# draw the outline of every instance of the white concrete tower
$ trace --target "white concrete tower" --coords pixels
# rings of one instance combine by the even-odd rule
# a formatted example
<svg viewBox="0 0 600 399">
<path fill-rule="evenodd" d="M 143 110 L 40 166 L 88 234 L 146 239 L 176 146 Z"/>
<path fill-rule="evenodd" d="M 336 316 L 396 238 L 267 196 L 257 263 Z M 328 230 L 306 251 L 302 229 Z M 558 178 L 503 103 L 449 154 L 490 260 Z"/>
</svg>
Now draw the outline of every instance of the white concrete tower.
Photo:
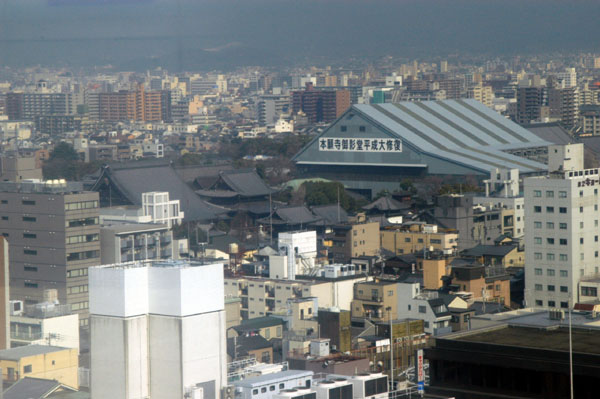
<svg viewBox="0 0 600 399">
<path fill-rule="evenodd" d="M 89 270 L 90 289 L 91 367 L 91 396 L 95 399 L 113 398 L 136 399 L 145 398 L 152 399 L 183 398 L 187 393 L 191 397 L 219 398 L 223 387 L 227 384 L 223 268 L 222 264 L 205 265 L 187 261 L 156 261 L 152 262 L 136 262 L 95 267 Z"/>
</svg>

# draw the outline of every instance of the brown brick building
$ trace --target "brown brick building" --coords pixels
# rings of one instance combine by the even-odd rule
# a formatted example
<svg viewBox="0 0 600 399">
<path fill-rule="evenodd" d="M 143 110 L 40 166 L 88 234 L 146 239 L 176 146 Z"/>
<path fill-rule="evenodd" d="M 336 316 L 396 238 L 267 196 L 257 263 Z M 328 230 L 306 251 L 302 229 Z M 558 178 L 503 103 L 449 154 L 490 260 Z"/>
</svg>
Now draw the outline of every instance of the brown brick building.
<svg viewBox="0 0 600 399">
<path fill-rule="evenodd" d="M 331 90 L 315 89 L 309 82 L 305 90 L 297 91 L 292 92 L 292 109 L 293 113 L 297 113 L 301 111 L 305 113 L 310 123 L 325 122 L 331 122 L 343 114 L 351 105 L 349 90 Z"/>
<path fill-rule="evenodd" d="M 99 93 L 99 116 L 101 120 L 110 121 L 159 121 L 168 119 L 167 112 L 163 112 L 163 108 L 165 108 L 167 103 L 164 98 L 168 96 L 168 91 L 145 91 L 141 86 L 136 90 L 122 90 L 118 92 L 110 93 Z"/>
</svg>

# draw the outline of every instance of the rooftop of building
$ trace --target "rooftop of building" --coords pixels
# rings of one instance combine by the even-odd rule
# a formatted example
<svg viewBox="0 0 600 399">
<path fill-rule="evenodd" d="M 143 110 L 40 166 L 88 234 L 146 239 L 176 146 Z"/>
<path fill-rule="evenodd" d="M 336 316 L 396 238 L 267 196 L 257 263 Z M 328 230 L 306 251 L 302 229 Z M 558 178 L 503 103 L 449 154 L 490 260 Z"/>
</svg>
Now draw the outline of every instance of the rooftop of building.
<svg viewBox="0 0 600 399">
<path fill-rule="evenodd" d="M 8 349 L 0 350 L 0 360 L 10 360 L 17 361 L 23 358 L 28 357 L 46 354 L 66 350 L 70 350 L 70 348 L 58 347 L 59 346 L 36 345 L 29 345 L 25 346 Z"/>
<path fill-rule="evenodd" d="M 265 316 L 251 319 L 243 320 L 240 325 L 233 327 L 236 331 L 244 331 L 264 328 L 276 326 L 280 326 L 284 324 L 284 322 L 282 319 L 275 317 Z"/>
<path fill-rule="evenodd" d="M 288 370 L 280 372 L 262 375 L 260 376 L 247 378 L 243 380 L 233 382 L 234 385 L 238 387 L 251 388 L 258 386 L 266 385 L 279 382 L 281 381 L 299 378 L 313 377 L 314 373 L 313 371 L 295 370 Z"/>
<path fill-rule="evenodd" d="M 506 325 L 492 330 L 476 332 L 476 331 L 466 334 L 461 334 L 452 338 L 459 341 L 528 348 L 544 349 L 560 351 L 569 351 L 569 333 L 568 328 L 562 327 L 549 328 L 543 329 L 531 327 L 515 326 Z M 583 353 L 600 354 L 600 335 L 597 330 L 593 330 L 580 328 L 572 328 L 572 338 L 573 352 Z"/>
<path fill-rule="evenodd" d="M 130 234 L 134 233 L 162 230 L 167 230 L 169 226 L 165 224 L 151 223 L 138 223 L 130 222 L 110 221 L 102 224 L 101 228 L 106 230 L 110 230 L 116 234 Z"/>
<path fill-rule="evenodd" d="M 40 181 L 36 180 L 17 182 L 0 182 L 0 192 L 30 193 L 53 194 L 71 194 L 84 192 L 83 182 L 68 182 L 63 179 L 60 180 L 54 180 Z"/>
<path fill-rule="evenodd" d="M 167 259 L 169 260 L 144 260 L 102 265 L 96 266 L 93 268 L 100 269 L 98 268 L 107 269 L 124 269 L 145 268 L 149 267 L 166 268 L 186 268 L 203 266 L 213 264 L 200 261 L 180 259 L 182 260 Z"/>
</svg>

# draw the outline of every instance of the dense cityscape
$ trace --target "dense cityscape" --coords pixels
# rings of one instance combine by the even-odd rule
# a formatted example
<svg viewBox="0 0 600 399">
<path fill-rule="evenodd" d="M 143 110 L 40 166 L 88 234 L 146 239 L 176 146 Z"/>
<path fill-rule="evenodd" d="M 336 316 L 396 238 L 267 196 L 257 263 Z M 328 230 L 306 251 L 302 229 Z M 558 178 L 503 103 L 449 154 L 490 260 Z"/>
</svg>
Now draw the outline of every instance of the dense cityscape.
<svg viewBox="0 0 600 399">
<path fill-rule="evenodd" d="M 596 398 L 594 385 L 600 382 L 600 194 L 600 51 L 512 52 L 437 51 L 418 57 L 383 51 L 367 55 L 320 54 L 315 43 L 312 58 L 299 49 L 293 57 L 269 61 L 266 42 L 263 63 L 223 57 L 211 67 L 197 66 L 184 48 L 182 25 L 168 63 L 151 51 L 125 69 L 127 55 L 106 51 L 104 63 L 84 62 L 85 53 L 74 49 L 73 64 L 48 56 L 48 64 L 26 61 L 37 55 L 15 50 L 21 43 L 65 47 L 45 37 L 0 40 L 0 125 L 0 399 L 172 399 L 396 399 L 416 397 L 456 399 L 545 398 Z M 228 51 L 250 59 L 241 42 L 230 42 L 203 50 L 200 58 Z M 59 15 L 70 0 L 49 1 L 49 15 Z M 184 25 L 191 6 L 178 4 L 177 15 Z M 222 12 L 207 6 L 205 20 Z M 73 38 L 73 48 L 91 43 Z M 6 19 L 3 34 L 14 24 Z M 172 6 L 158 1 L 158 10 Z"/>
</svg>

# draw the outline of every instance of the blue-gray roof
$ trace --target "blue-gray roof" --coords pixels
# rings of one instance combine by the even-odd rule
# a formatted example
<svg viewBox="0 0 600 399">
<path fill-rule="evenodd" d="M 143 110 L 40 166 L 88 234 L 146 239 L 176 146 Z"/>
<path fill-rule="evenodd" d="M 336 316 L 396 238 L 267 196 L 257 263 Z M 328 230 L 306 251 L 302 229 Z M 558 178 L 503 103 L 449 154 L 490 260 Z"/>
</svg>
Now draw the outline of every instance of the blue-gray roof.
<svg viewBox="0 0 600 399">
<path fill-rule="evenodd" d="M 548 170 L 545 164 L 509 153 L 529 149 L 546 147 L 552 143 L 541 138 L 497 113 L 476 100 L 468 99 L 455 100 L 391 103 L 368 105 L 364 104 L 354 105 L 345 115 L 358 114 L 382 131 L 389 138 L 399 138 L 409 147 L 425 155 L 470 168 L 486 173 L 496 168 L 515 168 L 524 173 L 528 173 Z M 340 153 L 326 153 L 318 155 L 328 158 L 312 159 L 310 154 L 302 154 L 321 137 L 330 137 L 328 129 L 293 158 L 300 164 L 317 164 L 403 166 L 427 166 L 428 161 L 424 158 L 418 159 L 409 159 L 401 154 L 385 153 L 379 162 L 367 160 L 366 156 L 373 155 L 359 152 L 347 156 L 345 162 L 333 158 Z M 359 136 L 366 137 L 365 133 L 358 133 Z"/>
<path fill-rule="evenodd" d="M 17 361 L 25 357 L 33 356 L 66 350 L 68 350 L 68 348 L 54 346 L 40 345 L 29 345 L 25 346 L 1 350 L 0 351 L 0 360 L 12 360 Z"/>
<path fill-rule="evenodd" d="M 60 388 L 72 390 L 74 388 L 67 387 L 55 380 L 50 380 L 46 379 L 25 377 L 8 388 L 4 393 L 4 399 L 39 399 L 46 398 L 51 393 Z"/>
</svg>

